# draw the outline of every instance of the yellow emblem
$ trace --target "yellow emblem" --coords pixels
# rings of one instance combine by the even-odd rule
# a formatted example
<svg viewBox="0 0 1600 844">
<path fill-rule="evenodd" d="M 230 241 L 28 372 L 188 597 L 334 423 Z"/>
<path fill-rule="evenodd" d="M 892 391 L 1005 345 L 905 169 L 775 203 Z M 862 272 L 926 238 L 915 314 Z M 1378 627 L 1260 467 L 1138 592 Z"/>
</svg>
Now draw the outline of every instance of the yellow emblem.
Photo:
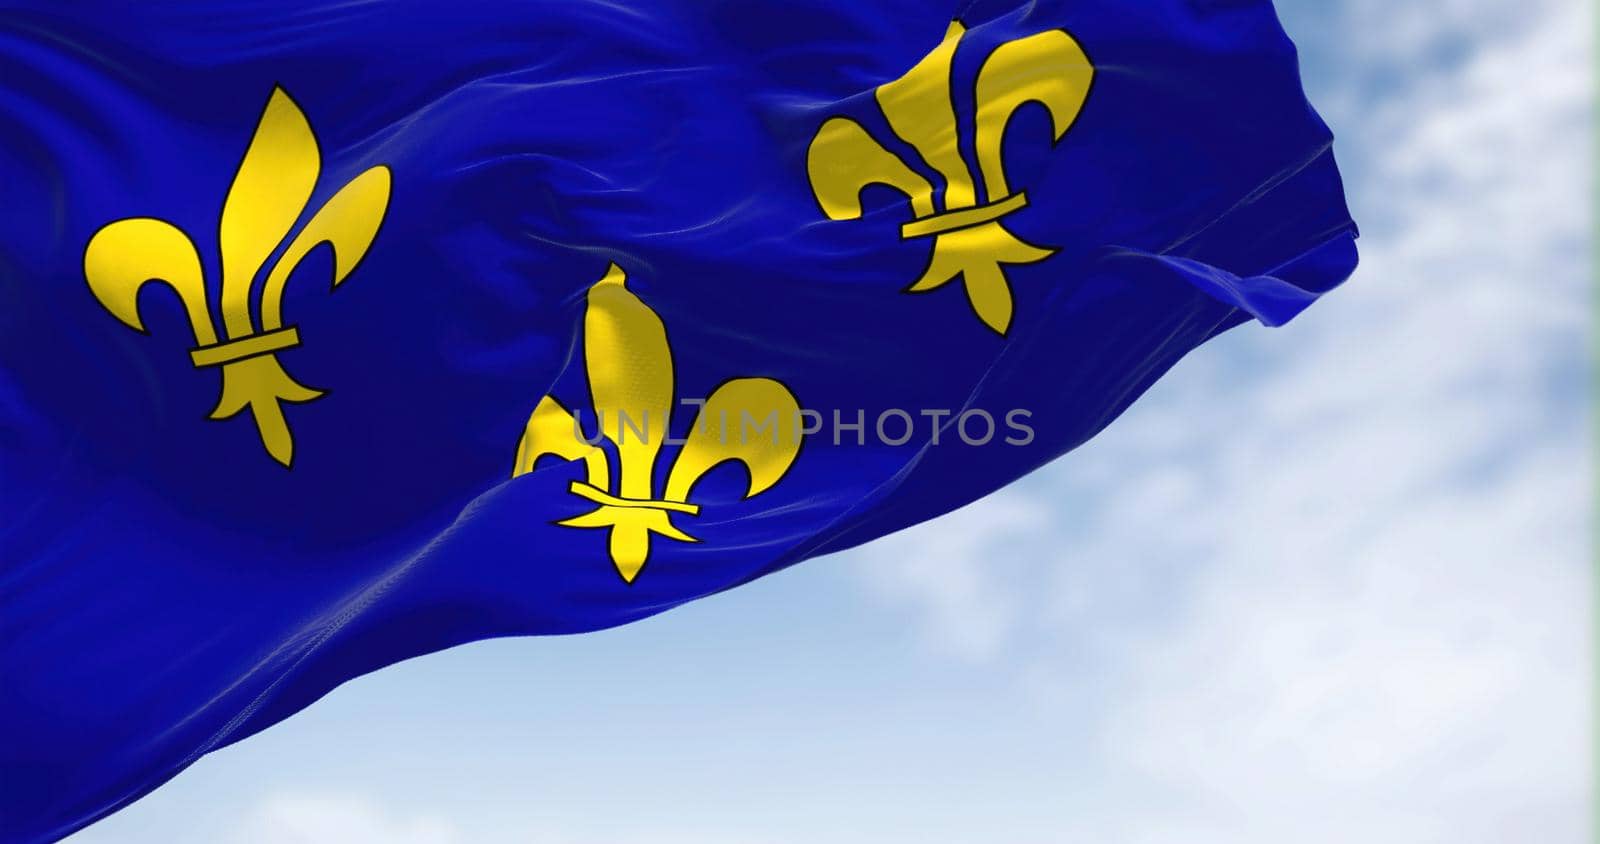
<svg viewBox="0 0 1600 844">
<path fill-rule="evenodd" d="M 586 481 L 571 481 L 569 492 L 600 506 L 590 512 L 556 523 L 571 528 L 610 528 L 609 551 L 614 567 L 626 582 L 632 583 L 649 557 L 652 533 L 685 543 L 699 541 L 674 525 L 672 514 L 699 515 L 701 507 L 689 501 L 694 485 L 716 465 L 729 461 L 741 463 L 747 471 L 746 500 L 770 488 L 790 470 L 800 450 L 800 415 L 797 400 L 785 385 L 769 378 L 739 378 L 722 383 L 702 404 L 689 434 L 680 442 L 669 442 L 669 427 L 674 397 L 674 366 L 662 320 L 626 287 L 626 275 L 615 265 L 589 290 L 584 323 L 584 355 L 591 399 L 602 435 L 591 442 L 582 434 L 572 414 L 553 397 L 544 396 L 530 416 L 518 446 L 512 477 L 530 473 L 541 456 L 553 456 L 585 463 Z M 655 495 L 655 465 L 663 444 L 682 445 L 668 473 L 663 495 Z M 605 441 L 611 442 L 620 464 L 615 488 Z"/>
<path fill-rule="evenodd" d="M 391 174 L 385 165 L 365 170 L 335 193 L 303 226 L 266 273 L 259 295 L 259 324 L 253 317 L 250 304 L 258 275 L 302 215 L 320 174 L 319 146 L 302 111 L 281 88 L 274 88 L 227 195 L 220 218 L 221 288 L 220 309 L 226 340 L 220 340 L 211 310 L 200 257 L 192 239 L 172 223 L 149 217 L 121 219 L 104 226 L 91 238 L 84 255 L 84 273 L 92 293 L 111 314 L 136 330 L 145 331 L 138 309 L 138 292 L 147 281 L 160 281 L 174 290 L 185 307 L 197 343 L 190 356 L 195 368 L 221 367 L 221 395 L 209 418 L 220 420 L 250 409 L 266 452 L 286 467 L 292 463 L 293 441 L 280 402 L 307 402 L 324 394 L 295 381 L 281 368 L 276 355 L 301 343 L 296 327 L 282 325 L 281 303 L 286 281 L 310 250 L 325 243 L 333 249 L 333 286 L 342 282 L 366 254 L 384 217 L 390 196 Z"/>
<path fill-rule="evenodd" d="M 885 184 L 908 196 L 915 219 L 902 225 L 901 239 L 934 237 L 931 259 L 921 277 L 907 288 L 907 292 L 931 291 L 961 275 L 973 310 L 985 324 L 1003 336 L 1011 324 L 1013 304 L 1003 265 L 1034 263 L 1057 251 L 1026 243 L 1007 230 L 999 221 L 1029 204 L 1025 191 L 1012 192 L 1002 167 L 1002 143 L 1009 118 L 1025 103 L 1040 102 L 1050 113 L 1057 142 L 1075 122 L 1087 96 L 1095 72 L 1081 46 L 1064 31 L 1050 30 L 999 45 L 984 60 L 975 82 L 975 153 L 984 188 L 984 202 L 979 204 L 974 177 L 960 149 L 953 99 L 952 59 L 966 28 L 954 21 L 940 45 L 902 77 L 876 88 L 876 99 L 893 133 L 914 148 L 945 185 L 938 198 L 931 182 L 873 138 L 857 121 L 833 116 L 821 126 L 809 147 L 807 165 L 810 182 L 822 211 L 833 221 L 861 218 L 860 190 L 871 184 Z"/>
</svg>

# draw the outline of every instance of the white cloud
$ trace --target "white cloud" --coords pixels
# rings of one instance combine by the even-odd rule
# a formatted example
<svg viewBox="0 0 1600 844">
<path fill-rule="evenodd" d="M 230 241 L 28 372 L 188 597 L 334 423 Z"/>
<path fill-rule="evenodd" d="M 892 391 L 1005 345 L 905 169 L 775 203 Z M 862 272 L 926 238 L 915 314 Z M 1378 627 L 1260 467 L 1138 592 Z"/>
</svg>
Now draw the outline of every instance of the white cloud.
<svg viewBox="0 0 1600 844">
<path fill-rule="evenodd" d="M 1588 249 L 1591 170 L 1590 9 L 1580 0 L 1523 4 L 1514 14 L 1477 1 L 1435 0 L 1410 4 L 1355 2 L 1338 19 L 1343 39 L 1372 73 L 1351 72 L 1331 114 L 1364 226 L 1364 267 L 1349 284 L 1282 331 L 1245 328 L 1186 362 L 1118 425 L 1040 478 L 1063 510 L 1030 518 L 1031 549 L 1057 581 L 1050 604 L 994 598 L 1014 593 L 1014 571 L 975 564 L 970 528 L 937 522 L 890 541 L 900 560 L 872 574 L 876 591 L 914 596 L 940 642 L 986 631 L 979 654 L 1031 650 L 1034 675 L 1064 674 L 1053 685 L 1079 702 L 1091 694 L 1103 709 L 1103 790 L 1094 815 L 1077 819 L 1065 839 L 1137 841 L 1586 841 L 1591 691 L 1589 537 L 1593 457 L 1588 440 Z M 917 553 L 960 575 L 948 590 L 920 582 Z M 1091 673 L 1054 655 L 1087 644 L 1097 656 Z M 1037 526 L 1072 517 L 1069 531 Z"/>
<path fill-rule="evenodd" d="M 764 839 L 712 831 L 706 832 L 650 826 L 646 829 L 632 828 L 626 816 L 605 816 L 583 825 L 555 822 L 541 829 L 534 818 L 520 817 L 512 821 L 478 816 L 453 805 L 451 816 L 383 802 L 361 794 L 304 791 L 272 794 L 260 800 L 229 826 L 226 844 L 463 844 L 470 841 L 474 844 L 691 844 L 763 844 Z M 184 830 L 192 836 L 181 840 L 217 841 L 213 831 Z"/>
<path fill-rule="evenodd" d="M 1030 547 L 1044 535 L 1050 514 L 1044 504 L 1014 488 L 1003 490 L 919 528 L 880 540 L 861 552 L 865 557 L 860 569 L 883 598 L 899 605 L 917 606 L 932 616 L 929 628 L 941 649 L 968 658 L 991 658 L 1010 635 L 1021 610 L 1019 567 L 1027 567 Z"/>
<path fill-rule="evenodd" d="M 375 844 L 457 844 L 468 839 L 446 819 L 429 815 L 395 812 L 390 808 L 358 796 L 304 793 L 275 795 L 267 798 L 248 812 L 233 830 L 229 840 L 234 844 Z"/>
</svg>

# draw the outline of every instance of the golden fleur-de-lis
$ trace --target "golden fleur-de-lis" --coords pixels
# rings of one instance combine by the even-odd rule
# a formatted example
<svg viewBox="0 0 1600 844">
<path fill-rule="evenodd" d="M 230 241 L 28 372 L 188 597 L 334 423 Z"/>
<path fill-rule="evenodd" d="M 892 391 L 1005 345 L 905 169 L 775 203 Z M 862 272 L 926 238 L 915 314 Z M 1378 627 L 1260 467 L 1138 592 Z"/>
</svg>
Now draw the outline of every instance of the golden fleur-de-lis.
<svg viewBox="0 0 1600 844">
<path fill-rule="evenodd" d="M 583 329 L 585 362 L 592 402 L 603 435 L 591 441 L 584 436 L 572 414 L 552 396 L 544 396 L 530 416 L 518 446 L 512 477 L 531 472 L 540 457 L 553 456 L 585 464 L 585 481 L 571 481 L 569 492 L 600 506 L 590 512 L 556 523 L 565 527 L 609 528 L 609 552 L 616 571 L 631 584 L 649 558 L 651 534 L 685 542 L 699 541 L 673 524 L 673 514 L 698 516 L 701 507 L 689 501 L 695 485 L 711 468 L 728 461 L 742 463 L 747 472 L 746 500 L 769 489 L 788 472 L 800 451 L 800 415 L 797 401 L 786 385 L 768 378 L 738 378 L 723 383 L 706 399 L 671 465 L 662 495 L 655 495 L 655 465 L 663 445 L 668 443 L 674 396 L 674 368 L 665 329 L 659 317 L 627 288 L 625 273 L 615 264 L 589 291 Z M 614 446 L 620 467 L 613 488 L 610 457 L 601 444 L 606 439 Z M 761 427 L 753 432 L 744 427 L 748 419 Z"/>
<path fill-rule="evenodd" d="M 98 229 L 85 248 L 84 271 L 91 292 L 112 315 L 138 331 L 145 331 L 138 308 L 138 291 L 148 281 L 159 281 L 172 289 L 183 303 L 197 343 L 190 356 L 195 368 L 221 367 L 221 395 L 209 418 L 220 420 L 250 409 L 266 452 L 286 467 L 291 465 L 294 444 L 280 403 L 308 402 L 324 394 L 292 379 L 278 363 L 277 354 L 300 344 L 297 328 L 282 324 L 281 303 L 286 283 L 293 270 L 312 249 L 326 243 L 333 249 L 333 286 L 340 284 L 366 254 L 384 218 L 390 196 L 391 174 L 385 165 L 367 169 L 337 191 L 298 231 L 266 273 L 257 297 L 257 276 L 303 214 L 321 171 L 320 148 L 302 111 L 281 88 L 274 88 L 227 194 L 220 218 L 222 336 L 214 321 L 200 257 L 192 238 L 172 223 L 152 217 L 123 218 Z M 252 314 L 252 298 L 259 303 L 259 314 Z"/>
<path fill-rule="evenodd" d="M 914 148 L 944 183 L 938 196 L 931 181 L 885 148 L 856 121 L 846 117 L 831 117 L 820 128 L 809 147 L 807 165 L 810 182 L 822 211 L 833 221 L 861 218 L 860 191 L 871 184 L 884 184 L 908 196 L 914 218 L 901 227 L 902 240 L 934 236 L 931 258 L 921 277 L 907 288 L 907 292 L 932 291 L 961 275 L 973 310 L 984 323 L 1003 336 L 1012 321 L 1012 297 L 1003 265 L 1037 263 L 1056 251 L 1026 243 L 1005 228 L 1000 219 L 1027 206 L 1027 193 L 1011 190 L 1002 167 L 1002 143 L 1009 118 L 1025 103 L 1039 102 L 1051 113 L 1055 142 L 1076 122 L 1095 73 L 1081 46 L 1064 31 L 1051 30 L 1001 44 L 988 55 L 977 74 L 973 96 L 975 100 L 974 149 L 984 192 L 981 205 L 973 174 L 960 149 L 953 97 L 952 61 L 966 28 L 954 21 L 940 45 L 902 77 L 876 88 L 876 99 L 893 133 Z"/>
</svg>

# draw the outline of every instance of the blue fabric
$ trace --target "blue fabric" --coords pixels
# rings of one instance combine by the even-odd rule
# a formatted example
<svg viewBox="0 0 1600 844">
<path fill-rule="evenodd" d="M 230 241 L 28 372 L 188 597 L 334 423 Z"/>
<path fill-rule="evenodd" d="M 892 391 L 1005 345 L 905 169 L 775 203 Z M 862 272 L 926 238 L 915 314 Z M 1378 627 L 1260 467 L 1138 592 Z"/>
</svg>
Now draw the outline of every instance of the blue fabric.
<svg viewBox="0 0 1600 844">
<path fill-rule="evenodd" d="M 206 754 L 284 719 L 346 680 L 404 658 L 491 636 L 584 632 L 626 623 L 945 513 L 1000 487 L 1093 437 L 1190 349 L 1250 318 L 1274 326 L 1295 316 L 1354 270 L 1354 238 L 1326 128 L 1303 98 L 1293 49 L 1267 0 L 815 0 L 286 3 L 268 2 L 58 3 L 0 3 L 0 732 L 0 839 L 51 841 L 131 802 Z M 315 249 L 289 278 L 282 307 L 300 342 L 275 354 L 286 373 L 326 396 L 281 407 L 293 436 L 292 469 L 266 452 L 249 411 L 217 420 L 219 372 L 191 361 L 196 339 L 177 295 L 152 283 L 137 298 L 144 335 L 118 320 L 86 282 L 86 247 L 102 227 L 120 218 L 162 218 L 193 238 L 213 308 L 219 294 L 219 212 L 273 89 L 289 94 L 317 136 L 322 168 L 300 224 L 357 176 L 382 164 L 393 179 L 382 222 L 359 265 L 332 291 L 333 253 Z M 614 263 L 668 332 L 677 397 L 704 398 L 732 377 L 773 378 L 817 414 L 867 420 L 867 440 L 812 433 L 778 483 L 747 499 L 749 477 L 732 462 L 710 470 L 693 493 L 700 512 L 671 518 L 699 543 L 653 537 L 647 565 L 630 583 L 608 557 L 607 531 L 557 525 L 594 507 L 570 492 L 582 465 L 551 457 L 512 480 L 519 439 L 542 396 L 591 409 L 584 326 L 591 288 Z M 974 120 L 973 77 L 996 46 L 1060 27 L 1094 64 L 1093 89 L 1059 142 L 1043 106 L 1023 105 L 1005 131 L 1004 172 L 1028 203 L 1003 221 L 1019 240 L 1054 250 L 1047 259 L 1004 267 L 1015 311 L 1003 333 L 977 318 L 958 279 L 930 292 L 903 293 L 929 262 L 930 241 L 900 236 L 912 213 L 902 194 L 868 186 L 862 219 L 829 219 L 808 177 L 807 153 L 825 120 L 846 116 L 936 186 L 936 173 L 887 125 L 873 93 L 933 51 L 956 17 L 966 25 L 950 72 L 957 122 Z M 877 442 L 872 421 L 888 409 L 987 409 L 1002 427 L 991 443 L 972 447 L 920 417 L 907 443 Z M 1022 408 L 1035 435 L 1025 446 L 1004 443 L 1006 413 Z M 667 445 L 657 466 L 656 497 L 676 449 Z"/>
</svg>

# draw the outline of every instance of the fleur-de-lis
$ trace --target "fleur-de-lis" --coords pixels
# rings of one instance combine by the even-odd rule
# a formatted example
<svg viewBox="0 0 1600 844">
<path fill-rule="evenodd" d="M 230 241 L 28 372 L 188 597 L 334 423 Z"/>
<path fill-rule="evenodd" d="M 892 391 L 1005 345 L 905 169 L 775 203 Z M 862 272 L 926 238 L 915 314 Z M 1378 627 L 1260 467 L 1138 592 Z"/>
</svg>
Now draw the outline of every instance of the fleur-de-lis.
<svg viewBox="0 0 1600 844">
<path fill-rule="evenodd" d="M 935 237 L 928 267 L 906 292 L 931 291 L 961 275 L 973 310 L 984 323 L 1002 336 L 1009 330 L 1014 306 L 1003 265 L 1035 263 L 1057 251 L 1026 243 L 1005 228 L 1000 219 L 1027 206 L 1027 193 L 1011 189 L 1002 167 L 1002 141 L 1012 114 L 1026 102 L 1039 102 L 1051 113 L 1055 142 L 1075 123 L 1095 73 L 1080 45 L 1063 30 L 1050 30 L 999 45 L 985 60 L 976 76 L 974 146 L 985 200 L 980 204 L 974 177 L 960 149 L 952 91 L 952 60 L 966 28 L 954 21 L 940 45 L 902 77 L 876 88 L 876 99 L 893 133 L 912 146 L 945 183 L 937 196 L 931 181 L 885 148 L 854 119 L 833 116 L 822 125 L 809 146 L 807 165 L 810 182 L 822 211 L 833 221 L 861 218 L 860 191 L 871 184 L 884 184 L 908 196 L 915 219 L 902 225 L 901 239 Z"/>
<path fill-rule="evenodd" d="M 184 306 L 197 344 L 190 356 L 195 368 L 221 367 L 221 395 L 209 418 L 221 421 L 249 408 L 266 451 L 285 467 L 292 465 L 293 441 L 280 402 L 308 402 L 324 394 L 296 381 L 281 368 L 276 355 L 301 343 L 296 327 L 283 325 L 281 307 L 286 282 L 297 265 L 314 248 L 326 243 L 333 249 L 333 286 L 342 283 L 367 252 L 384 218 L 390 196 L 391 174 L 382 164 L 364 171 L 335 193 L 299 230 L 267 272 L 259 290 L 259 322 L 250 308 L 258 274 L 303 214 L 321 170 L 319 146 L 302 111 L 282 89 L 275 86 L 227 194 L 220 221 L 222 337 L 214 321 L 199 254 L 191 237 L 170 222 L 150 217 L 125 218 L 106 225 L 95 233 L 85 249 L 84 272 L 91 292 L 112 315 L 138 331 L 145 331 L 138 307 L 138 291 L 148 281 L 159 281 L 174 290 Z"/>
<path fill-rule="evenodd" d="M 714 467 L 731 460 L 742 464 L 748 473 L 745 500 L 768 490 L 788 472 L 798 455 L 801 435 L 798 403 L 786 385 L 768 378 L 737 378 L 721 384 L 701 406 L 696 420 L 671 466 L 662 496 L 655 495 L 655 465 L 663 444 L 667 444 L 674 396 L 674 367 L 664 325 L 655 313 L 627 289 L 625 273 L 615 265 L 589 290 L 583 330 L 586 368 L 593 408 L 600 423 L 602 437 L 586 439 L 572 413 L 552 396 L 544 396 L 530 416 L 518 446 L 512 477 L 531 472 L 541 456 L 555 456 L 585 464 L 585 480 L 570 482 L 569 492 L 600 506 L 594 510 L 556 523 L 565 527 L 610 528 L 609 553 L 617 572 L 631 584 L 649 558 L 651 534 L 685 542 L 699 541 L 673 524 L 673 514 L 698 516 L 702 507 L 689 501 L 696 483 Z M 614 445 L 620 466 L 613 488 L 609 454 L 600 444 L 606 439 Z M 760 426 L 751 436 L 744 426 L 748 419 Z"/>
</svg>

